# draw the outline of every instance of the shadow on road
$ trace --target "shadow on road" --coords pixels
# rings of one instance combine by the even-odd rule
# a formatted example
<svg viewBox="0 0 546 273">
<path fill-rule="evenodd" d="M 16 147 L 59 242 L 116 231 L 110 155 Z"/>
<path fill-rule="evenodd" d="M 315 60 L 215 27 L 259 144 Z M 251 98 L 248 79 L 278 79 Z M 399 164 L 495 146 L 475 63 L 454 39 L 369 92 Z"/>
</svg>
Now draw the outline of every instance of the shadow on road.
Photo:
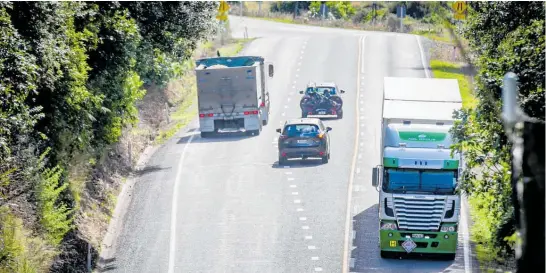
<svg viewBox="0 0 546 273">
<path fill-rule="evenodd" d="M 279 165 L 277 160 L 274 164 L 270 165 L 275 169 L 292 168 L 304 168 L 315 167 L 323 165 L 325 163 L 322 163 L 321 159 L 304 159 L 306 160 L 298 159 L 290 159 L 283 165 Z"/>
<path fill-rule="evenodd" d="M 440 261 L 432 259 L 429 257 L 410 257 L 387 259 L 380 258 L 379 241 L 379 229 L 378 206 L 377 203 L 353 217 L 353 228 L 356 233 L 353 242 L 353 249 L 351 253 L 351 258 L 354 259 L 354 267 L 350 269 L 350 272 L 391 272 L 420 273 L 459 272 L 464 273 L 464 263 L 459 263 L 455 264 L 454 261 Z"/>
<path fill-rule="evenodd" d="M 184 136 L 177 141 L 177 144 L 186 144 L 189 140 L 192 135 L 195 135 L 191 143 L 200 143 L 223 142 L 234 142 L 243 140 L 251 138 L 257 136 L 249 136 L 245 134 L 245 132 L 222 133 L 215 134 L 204 138 L 201 137 L 199 131 L 195 130 L 192 134 Z"/>
<path fill-rule="evenodd" d="M 98 262 L 97 268 L 97 272 L 103 273 L 101 272 L 107 272 L 113 270 L 117 268 L 114 264 L 114 263 L 116 260 L 116 258 L 110 258 L 106 259 L 100 258 Z"/>
<path fill-rule="evenodd" d="M 152 173 L 163 170 L 169 169 L 172 167 L 164 168 L 160 167 L 156 165 L 152 166 L 146 166 L 145 168 L 135 171 L 135 173 L 137 176 L 141 176 L 147 174 Z"/>
</svg>

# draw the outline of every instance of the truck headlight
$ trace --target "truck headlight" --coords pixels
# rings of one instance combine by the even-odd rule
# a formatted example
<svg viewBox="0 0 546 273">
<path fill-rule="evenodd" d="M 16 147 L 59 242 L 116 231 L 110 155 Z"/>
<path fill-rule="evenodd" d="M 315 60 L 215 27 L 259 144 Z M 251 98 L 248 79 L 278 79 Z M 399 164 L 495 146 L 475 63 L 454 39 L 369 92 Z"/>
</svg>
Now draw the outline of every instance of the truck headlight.
<svg viewBox="0 0 546 273">
<path fill-rule="evenodd" d="M 440 232 L 455 232 L 456 230 L 456 226 L 454 225 L 451 225 L 447 226 L 442 226 L 440 230 Z"/>
<path fill-rule="evenodd" d="M 385 223 L 381 223 L 381 225 L 380 229 L 383 230 L 397 230 L 397 225 L 395 223 L 391 223 L 383 222 Z"/>
</svg>

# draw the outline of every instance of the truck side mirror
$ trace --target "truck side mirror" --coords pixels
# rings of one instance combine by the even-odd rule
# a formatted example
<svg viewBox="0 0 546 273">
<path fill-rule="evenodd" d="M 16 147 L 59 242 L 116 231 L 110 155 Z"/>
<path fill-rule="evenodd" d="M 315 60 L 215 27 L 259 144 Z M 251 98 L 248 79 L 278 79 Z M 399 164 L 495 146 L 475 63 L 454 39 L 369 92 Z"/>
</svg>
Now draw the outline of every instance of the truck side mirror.
<svg viewBox="0 0 546 273">
<path fill-rule="evenodd" d="M 277 128 L 276 131 L 276 132 L 281 133 L 281 128 Z"/>
<path fill-rule="evenodd" d="M 340 90 L 340 91 L 342 94 L 345 93 L 345 90 Z"/>
<path fill-rule="evenodd" d="M 274 68 L 273 64 L 269 64 L 268 67 L 268 69 L 269 77 L 273 77 L 274 75 Z"/>
<path fill-rule="evenodd" d="M 299 91 L 300 94 L 304 94 L 304 91 L 302 90 Z"/>
<path fill-rule="evenodd" d="M 372 173 L 372 186 L 374 187 L 378 187 L 379 183 L 379 176 L 380 172 L 379 169 L 379 165 L 378 167 L 374 167 Z"/>
</svg>

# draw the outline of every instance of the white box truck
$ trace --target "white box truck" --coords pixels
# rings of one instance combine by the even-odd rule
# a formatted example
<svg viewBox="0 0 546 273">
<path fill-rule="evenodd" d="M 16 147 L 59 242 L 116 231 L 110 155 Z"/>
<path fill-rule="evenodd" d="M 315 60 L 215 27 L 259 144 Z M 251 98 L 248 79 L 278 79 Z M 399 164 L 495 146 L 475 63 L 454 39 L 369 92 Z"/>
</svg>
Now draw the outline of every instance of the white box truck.
<svg viewBox="0 0 546 273">
<path fill-rule="evenodd" d="M 220 57 L 200 59 L 196 61 L 196 69 L 198 106 L 201 137 L 207 137 L 212 134 L 230 131 L 244 131 L 249 135 L 259 135 L 263 126 L 267 125 L 269 119 L 270 105 L 268 79 L 273 77 L 274 73 L 273 64 L 266 64 L 263 57 L 255 56 L 239 56 L 235 57 Z M 265 73 L 266 65 L 269 72 Z"/>
<path fill-rule="evenodd" d="M 372 184 L 379 190 L 379 234 L 381 258 L 405 253 L 434 254 L 446 255 L 450 260 L 455 258 L 458 242 L 458 227 L 460 207 L 460 197 L 455 191 L 461 168 L 461 155 L 457 154 L 451 155 L 450 147 L 453 143 L 449 131 L 454 122 L 453 111 L 463 107 L 457 80 L 443 79 L 385 77 L 384 82 L 384 93 L 382 117 L 381 158 L 383 163 L 373 169 Z"/>
</svg>

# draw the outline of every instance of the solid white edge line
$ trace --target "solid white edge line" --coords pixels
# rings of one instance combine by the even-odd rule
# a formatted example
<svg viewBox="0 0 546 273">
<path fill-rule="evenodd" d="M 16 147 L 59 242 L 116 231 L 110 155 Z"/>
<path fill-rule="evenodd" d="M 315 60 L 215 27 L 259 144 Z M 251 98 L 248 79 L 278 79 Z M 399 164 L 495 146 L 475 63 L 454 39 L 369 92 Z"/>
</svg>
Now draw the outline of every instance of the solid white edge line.
<svg viewBox="0 0 546 273">
<path fill-rule="evenodd" d="M 185 155 L 187 148 L 192 141 L 195 135 L 193 133 L 185 145 L 181 154 L 175 179 L 174 184 L 172 204 L 171 213 L 170 238 L 169 261 L 168 273 L 174 273 L 174 261 L 176 249 L 176 242 L 175 244 L 176 236 L 176 226 L 177 214 L 178 192 L 179 183 L 181 176 L 181 172 Z"/>
<path fill-rule="evenodd" d="M 415 35 L 420 51 L 421 59 L 424 71 L 425 71 L 425 75 L 427 78 L 431 78 L 428 67 L 426 64 L 425 60 L 425 56 L 423 48 L 421 42 L 420 36 L 416 35 Z"/>
<path fill-rule="evenodd" d="M 472 263 L 470 258 L 471 254 L 469 239 L 469 232 L 467 218 L 466 210 L 466 206 L 464 202 L 463 196 L 460 196 L 460 203 L 461 211 L 460 210 L 461 217 L 461 223 L 463 231 L 463 257 L 464 261 L 465 273 L 472 273 Z M 421 43 L 420 36 L 415 35 L 420 51 L 421 59 L 426 78 L 431 78 L 431 76 L 425 62 L 425 56 L 423 48 Z"/>
<path fill-rule="evenodd" d="M 461 219 L 463 230 L 463 245 L 464 259 L 465 273 L 472 273 L 473 271 L 471 259 L 471 251 L 469 241 L 469 232 L 467 216 L 466 211 L 466 205 L 463 198 L 460 199 L 461 205 Z"/>
<path fill-rule="evenodd" d="M 357 83 L 357 91 L 355 103 L 356 103 L 356 117 L 355 121 L 356 125 L 355 135 L 355 139 L 350 177 L 349 176 L 349 181 L 347 197 L 346 218 L 344 236 L 344 243 L 342 265 L 342 273 L 348 272 L 349 254 L 349 239 L 351 228 L 351 218 L 352 188 L 355 175 L 355 171 L 357 159 L 359 136 L 359 114 L 358 100 L 360 92 L 360 79 L 361 67 L 365 43 L 366 36 L 364 35 L 359 39 L 358 60 L 357 68 L 358 72 Z"/>
</svg>

